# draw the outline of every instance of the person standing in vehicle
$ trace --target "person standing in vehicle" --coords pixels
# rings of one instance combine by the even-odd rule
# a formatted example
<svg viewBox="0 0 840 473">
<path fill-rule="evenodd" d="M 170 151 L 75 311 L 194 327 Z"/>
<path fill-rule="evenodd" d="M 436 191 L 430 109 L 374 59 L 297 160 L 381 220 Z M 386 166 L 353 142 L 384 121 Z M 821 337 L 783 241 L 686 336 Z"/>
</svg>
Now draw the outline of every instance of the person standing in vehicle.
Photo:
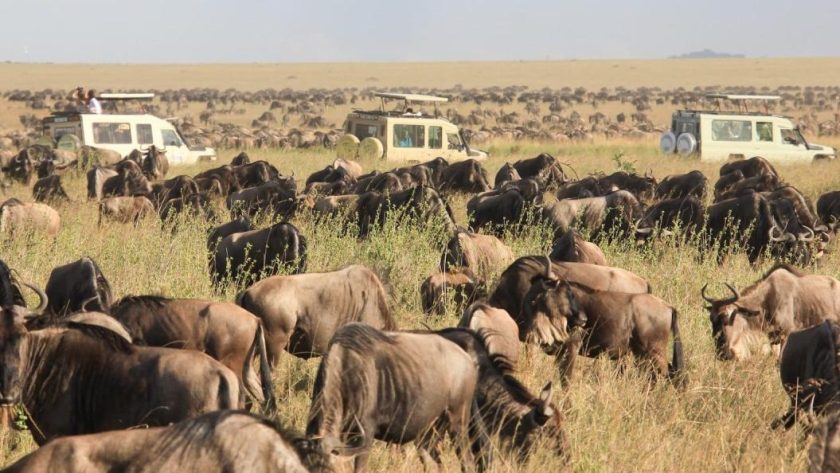
<svg viewBox="0 0 840 473">
<path fill-rule="evenodd" d="M 92 89 L 87 91 L 87 105 L 89 113 L 98 114 L 102 114 L 102 108 L 100 102 L 96 99 L 96 95 L 95 90 Z"/>
</svg>

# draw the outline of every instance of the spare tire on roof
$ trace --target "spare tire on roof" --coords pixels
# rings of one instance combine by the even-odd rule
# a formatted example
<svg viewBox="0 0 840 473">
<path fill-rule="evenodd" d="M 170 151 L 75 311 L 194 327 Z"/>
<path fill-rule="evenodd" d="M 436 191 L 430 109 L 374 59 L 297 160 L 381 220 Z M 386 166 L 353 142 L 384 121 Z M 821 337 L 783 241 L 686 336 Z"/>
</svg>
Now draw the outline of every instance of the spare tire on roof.
<svg viewBox="0 0 840 473">
<path fill-rule="evenodd" d="M 668 131 L 662 135 L 660 139 L 660 148 L 661 152 L 667 154 L 674 153 L 676 149 L 676 137 L 673 132 Z"/>
<path fill-rule="evenodd" d="M 694 153 L 697 149 L 697 140 L 692 134 L 688 133 L 681 133 L 677 139 L 676 146 L 677 152 L 681 155 L 688 155 Z"/>
</svg>

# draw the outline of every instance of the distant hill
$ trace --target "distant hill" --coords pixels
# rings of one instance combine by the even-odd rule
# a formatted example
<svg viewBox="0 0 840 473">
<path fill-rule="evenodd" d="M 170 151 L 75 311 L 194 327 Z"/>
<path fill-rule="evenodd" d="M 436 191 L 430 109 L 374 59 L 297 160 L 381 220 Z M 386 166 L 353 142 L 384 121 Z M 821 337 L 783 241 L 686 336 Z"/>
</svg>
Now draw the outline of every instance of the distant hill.
<svg viewBox="0 0 840 473">
<path fill-rule="evenodd" d="M 669 59 L 698 59 L 721 58 L 743 58 L 746 56 L 742 54 L 735 54 L 725 53 L 713 51 L 709 49 L 703 49 L 705 50 L 691 52 L 676 56 L 670 56 Z"/>
</svg>

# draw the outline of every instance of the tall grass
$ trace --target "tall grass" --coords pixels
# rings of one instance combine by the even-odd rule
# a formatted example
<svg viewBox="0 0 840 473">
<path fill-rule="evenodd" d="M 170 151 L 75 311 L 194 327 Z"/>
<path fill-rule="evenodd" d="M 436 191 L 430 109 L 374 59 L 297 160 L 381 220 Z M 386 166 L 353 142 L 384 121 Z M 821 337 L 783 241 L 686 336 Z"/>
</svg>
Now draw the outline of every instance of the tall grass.
<svg viewBox="0 0 840 473">
<path fill-rule="evenodd" d="M 648 384 L 645 374 L 633 368 L 619 371 L 611 361 L 580 359 L 572 386 L 557 395 L 558 405 L 565 405 L 566 427 L 572 443 L 568 465 L 541 448 L 521 468 L 503 455 L 497 461 L 495 471 L 675 471 L 782 471 L 803 469 L 806 443 L 800 431 L 778 432 L 769 430 L 768 423 L 785 409 L 787 400 L 779 381 L 774 357 L 760 353 L 743 363 L 722 362 L 715 359 L 708 318 L 698 292 L 707 281 L 716 289 L 725 281 L 741 287 L 754 281 L 773 263 L 765 260 L 752 267 L 738 251 L 718 266 L 714 258 L 703 258 L 696 246 L 664 241 L 642 246 L 618 241 L 602 244 L 610 265 L 626 268 L 649 279 L 656 294 L 678 308 L 687 361 L 688 386 L 683 392 L 666 383 Z M 211 224 L 196 219 L 180 223 L 175 231 L 152 217 L 137 225 L 106 224 L 96 228 L 97 206 L 85 200 L 84 177 L 67 175 L 63 181 L 74 202 L 58 206 L 63 228 L 54 242 L 36 235 L 0 242 L 0 256 L 26 279 L 44 286 L 52 268 L 88 254 L 98 262 L 119 297 L 131 294 L 158 293 L 174 297 L 193 297 L 232 300 L 237 290 L 231 284 L 214 293 L 207 269 L 206 231 Z M 441 222 L 387 222 L 362 242 L 354 236 L 353 226 L 336 219 L 317 220 L 304 212 L 292 220 L 309 239 L 309 271 L 328 271 L 356 262 L 373 268 L 385 282 L 393 312 L 400 327 L 409 328 L 452 326 L 460 316 L 451 309 L 443 316 L 425 317 L 420 308 L 419 285 L 436 268 L 447 237 Z M 632 142 L 566 146 L 493 142 L 494 156 L 485 163 L 492 176 L 504 162 L 529 157 L 544 149 L 572 165 L 580 175 L 598 171 L 611 172 L 617 166 L 613 158 L 619 151 L 641 171 L 652 169 L 657 177 L 699 168 L 714 180 L 718 166 L 658 155 L 652 147 Z M 318 360 L 303 361 L 284 354 L 273 373 L 280 407 L 278 417 L 285 423 L 303 430 Z M 784 178 L 813 198 L 826 190 L 840 188 L 840 162 L 779 168 Z M 251 158 L 269 160 L 287 174 L 293 171 L 299 180 L 333 160 L 330 151 L 257 151 Z M 370 471 L 414 472 L 421 466 L 411 447 L 397 448 L 376 444 L 371 458 Z M 558 379 L 553 361 L 537 349 L 523 350 L 519 376 L 535 393 L 545 382 Z M 529 227 L 521 234 L 506 236 L 506 242 L 517 256 L 547 253 L 552 239 L 545 228 Z M 36 448 L 27 433 L 8 432 L 0 434 L 0 463 L 5 464 Z M 830 252 L 819 266 L 807 270 L 839 276 L 837 252 Z M 449 195 L 459 224 L 466 224 L 465 195 Z M 444 457 L 447 472 L 460 468 L 452 450 L 447 448 Z M 15 185 L 6 195 L 31 200 L 30 189 Z M 171 173 L 193 174 L 210 165 L 176 168 Z M 365 170 L 393 168 L 393 163 L 365 162 Z M 234 152 L 223 152 L 220 161 L 227 162 Z"/>
</svg>

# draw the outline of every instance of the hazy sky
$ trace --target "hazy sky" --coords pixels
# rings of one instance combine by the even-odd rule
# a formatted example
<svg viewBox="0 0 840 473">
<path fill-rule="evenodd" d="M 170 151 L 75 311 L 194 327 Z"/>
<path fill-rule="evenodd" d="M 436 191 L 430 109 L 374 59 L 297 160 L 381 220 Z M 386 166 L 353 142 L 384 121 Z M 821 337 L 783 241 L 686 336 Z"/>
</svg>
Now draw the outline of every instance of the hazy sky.
<svg viewBox="0 0 840 473">
<path fill-rule="evenodd" d="M 840 0 L 655 0 L 639 1 L 617 0 L 390 0 L 299 0 L 291 2 L 274 0 L 137 0 L 121 1 L 87 0 L 0 0 L 0 61 L 165 63 L 180 62 L 274 62 L 403 61 L 537 59 L 659 58 L 706 48 L 756 57 L 840 56 Z"/>
</svg>

